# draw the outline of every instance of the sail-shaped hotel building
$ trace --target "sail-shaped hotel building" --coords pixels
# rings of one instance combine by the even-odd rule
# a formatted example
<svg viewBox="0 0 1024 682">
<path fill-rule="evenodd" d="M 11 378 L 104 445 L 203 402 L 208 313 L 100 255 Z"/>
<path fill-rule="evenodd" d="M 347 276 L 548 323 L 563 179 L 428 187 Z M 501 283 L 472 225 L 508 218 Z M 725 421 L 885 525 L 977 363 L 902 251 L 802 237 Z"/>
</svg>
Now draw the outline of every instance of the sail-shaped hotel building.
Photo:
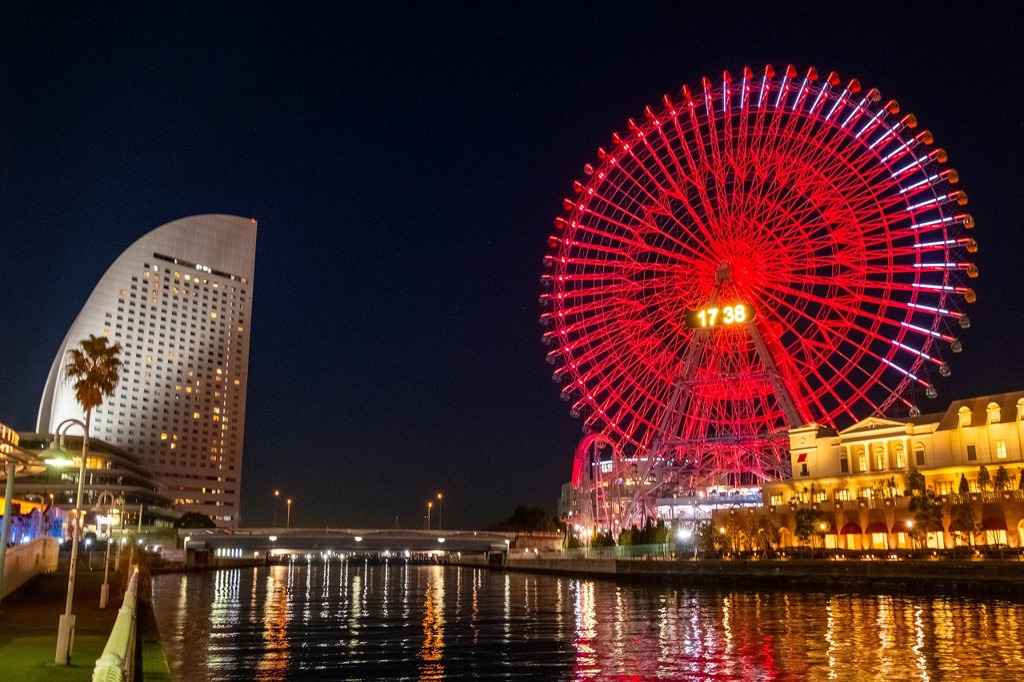
<svg viewBox="0 0 1024 682">
<path fill-rule="evenodd" d="M 238 526 L 256 236 L 256 220 L 226 215 L 201 215 L 174 220 L 146 234 L 122 253 L 101 278 L 60 345 L 44 388 L 36 430 L 49 433 L 66 418 L 82 419 L 82 411 L 62 373 L 68 350 L 90 334 L 103 335 L 121 344 L 124 367 L 117 391 L 93 412 L 92 435 L 138 456 L 156 475 L 177 510 L 205 513 L 222 526 Z"/>
</svg>

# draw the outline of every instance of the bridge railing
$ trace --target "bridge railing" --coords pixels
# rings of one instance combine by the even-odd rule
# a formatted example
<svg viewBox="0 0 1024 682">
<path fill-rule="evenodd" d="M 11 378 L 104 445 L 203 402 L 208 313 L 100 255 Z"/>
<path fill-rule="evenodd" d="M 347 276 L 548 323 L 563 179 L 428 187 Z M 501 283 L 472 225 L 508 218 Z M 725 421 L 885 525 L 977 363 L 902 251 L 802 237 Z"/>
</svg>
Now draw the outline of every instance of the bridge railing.
<svg viewBox="0 0 1024 682">
<path fill-rule="evenodd" d="M 92 678 L 93 682 L 132 682 L 135 678 L 136 620 L 137 593 L 139 574 L 137 566 L 128 584 L 123 603 L 102 654 L 96 661 Z"/>
</svg>

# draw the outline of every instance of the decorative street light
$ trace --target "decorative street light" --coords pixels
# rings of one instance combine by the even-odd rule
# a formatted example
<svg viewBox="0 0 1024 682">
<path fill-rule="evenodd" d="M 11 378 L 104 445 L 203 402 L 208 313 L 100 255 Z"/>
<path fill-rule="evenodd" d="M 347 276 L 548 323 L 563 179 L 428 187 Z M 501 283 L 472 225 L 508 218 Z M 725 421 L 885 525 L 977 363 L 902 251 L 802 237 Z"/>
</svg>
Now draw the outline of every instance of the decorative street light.
<svg viewBox="0 0 1024 682">
<path fill-rule="evenodd" d="M 274 490 L 274 520 L 273 527 L 276 528 L 277 526 L 278 511 L 278 507 L 280 492 L 279 490 Z"/>
<path fill-rule="evenodd" d="M 107 535 L 104 565 L 104 580 L 101 590 L 99 605 L 100 609 L 105 609 L 107 605 L 109 593 L 109 582 L 108 584 L 110 547 L 112 540 L 112 530 L 111 523 L 112 511 L 119 502 L 110 491 L 103 491 L 94 507 L 94 511 L 98 512 L 104 509 L 102 503 L 105 497 L 109 497 L 110 501 L 106 507 L 107 525 Z"/>
<path fill-rule="evenodd" d="M 437 497 L 438 502 L 437 504 L 438 508 L 437 519 L 437 529 L 440 530 L 442 526 L 441 525 L 441 506 L 442 494 L 438 492 Z"/>
<path fill-rule="evenodd" d="M 120 570 L 122 551 L 125 541 L 125 533 L 124 526 L 125 514 L 124 510 L 125 504 L 125 498 L 122 494 L 117 500 L 119 507 L 118 523 L 119 529 L 119 537 L 117 545 L 117 551 L 114 564 L 115 572 Z"/>
<path fill-rule="evenodd" d="M 75 463 L 63 448 L 64 435 L 71 426 L 80 426 L 83 432 L 82 447 L 72 534 L 72 545 L 65 612 L 60 618 L 59 623 L 55 664 L 67 665 L 72 654 L 75 623 L 75 616 L 71 613 L 72 609 L 79 539 L 79 530 L 81 523 L 83 493 L 89 435 L 87 425 L 78 419 L 67 419 L 60 423 L 54 431 L 54 437 L 49 446 L 44 458 L 46 464 L 57 467 L 71 466 Z"/>
<path fill-rule="evenodd" d="M 428 510 L 426 522 L 426 530 L 430 531 L 430 527 L 431 523 L 430 520 L 431 516 L 431 512 L 433 505 L 433 501 L 428 501 Z"/>
<path fill-rule="evenodd" d="M 287 516 L 286 529 L 290 529 L 290 516 L 292 503 L 292 499 L 287 499 Z"/>
</svg>

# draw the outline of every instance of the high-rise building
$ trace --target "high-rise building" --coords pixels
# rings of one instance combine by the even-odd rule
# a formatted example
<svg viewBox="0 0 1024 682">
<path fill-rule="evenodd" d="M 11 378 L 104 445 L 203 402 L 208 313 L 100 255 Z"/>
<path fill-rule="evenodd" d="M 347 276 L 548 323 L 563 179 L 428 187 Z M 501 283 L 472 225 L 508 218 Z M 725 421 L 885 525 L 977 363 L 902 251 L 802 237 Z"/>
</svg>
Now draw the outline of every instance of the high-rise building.
<svg viewBox="0 0 1024 682">
<path fill-rule="evenodd" d="M 179 219 L 151 231 L 126 249 L 103 275 L 62 342 L 43 390 L 36 431 L 50 432 L 66 418 L 82 418 L 83 412 L 63 374 L 68 350 L 90 334 L 103 335 L 122 345 L 123 374 L 115 393 L 93 412 L 92 435 L 138 456 L 153 471 L 178 510 L 204 513 L 225 527 L 238 525 L 256 234 L 256 220 L 226 215 L 202 215 Z"/>
</svg>

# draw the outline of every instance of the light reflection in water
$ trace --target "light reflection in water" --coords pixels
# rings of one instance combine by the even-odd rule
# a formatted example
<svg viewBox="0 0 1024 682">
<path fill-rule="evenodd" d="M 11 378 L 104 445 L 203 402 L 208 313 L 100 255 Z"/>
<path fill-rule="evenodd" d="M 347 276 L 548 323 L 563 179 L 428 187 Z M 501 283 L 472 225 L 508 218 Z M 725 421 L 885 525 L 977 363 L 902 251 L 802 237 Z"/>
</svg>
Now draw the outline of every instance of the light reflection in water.
<svg viewBox="0 0 1024 682">
<path fill-rule="evenodd" d="M 576 594 L 574 602 L 575 623 L 576 679 L 583 679 L 599 672 L 595 642 L 597 634 L 596 627 L 597 621 L 594 600 L 594 583 L 590 581 L 575 581 L 570 581 L 570 585 Z"/>
<path fill-rule="evenodd" d="M 838 679 L 839 675 L 838 664 L 836 657 L 836 642 L 834 637 L 835 621 L 835 598 L 827 600 L 826 608 L 827 620 L 825 634 L 825 638 L 828 644 L 828 674 L 829 679 Z"/>
<path fill-rule="evenodd" d="M 284 679 L 291 653 L 288 637 L 288 629 L 290 618 L 289 594 L 281 579 L 284 572 L 282 566 L 272 567 L 264 582 L 263 629 L 263 654 L 258 663 L 261 679 L 270 680 Z"/>
<path fill-rule="evenodd" d="M 503 602 L 504 608 L 503 614 L 504 634 L 503 643 L 508 644 L 510 640 L 511 634 L 511 581 L 510 575 L 506 573 L 504 577 L 504 598 Z"/>
<path fill-rule="evenodd" d="M 420 669 L 419 680 L 444 680 L 444 665 L 443 660 L 445 615 L 444 569 L 436 566 L 430 569 L 425 597 L 422 623 L 423 639 L 419 655 L 423 663 Z"/>
<path fill-rule="evenodd" d="M 362 589 L 363 575 L 361 572 L 357 572 L 352 576 L 351 583 L 351 597 L 349 603 L 349 616 L 348 625 L 352 635 L 352 641 L 354 645 L 358 641 L 358 632 L 360 625 L 359 621 L 362 614 L 362 602 L 360 598 L 360 594 Z"/>
<path fill-rule="evenodd" d="M 1024 648 L 1020 604 L 1002 600 L 814 593 L 724 592 L 614 583 L 431 566 L 373 565 L 357 561 L 324 566 L 299 564 L 256 569 L 154 577 L 154 607 L 175 680 L 420 679 L 426 680 L 488 678 L 534 679 L 835 680 L 884 678 L 886 682 L 953 679 L 1023 679 L 1024 668 L 1018 653 Z"/>
</svg>

